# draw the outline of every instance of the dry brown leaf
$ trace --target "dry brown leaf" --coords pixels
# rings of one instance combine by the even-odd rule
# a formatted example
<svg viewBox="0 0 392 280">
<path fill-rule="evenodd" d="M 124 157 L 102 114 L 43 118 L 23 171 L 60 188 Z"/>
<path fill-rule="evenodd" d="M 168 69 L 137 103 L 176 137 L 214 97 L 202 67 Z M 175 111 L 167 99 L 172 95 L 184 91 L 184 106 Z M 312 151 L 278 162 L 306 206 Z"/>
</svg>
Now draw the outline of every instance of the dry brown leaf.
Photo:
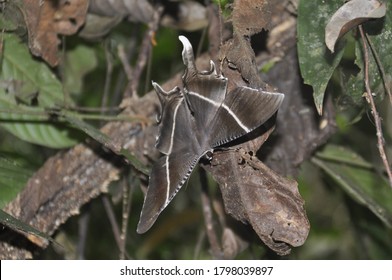
<svg viewBox="0 0 392 280">
<path fill-rule="evenodd" d="M 386 10 L 386 4 L 377 0 L 353 0 L 346 3 L 337 10 L 328 23 L 325 30 L 325 41 L 328 48 L 332 52 L 334 52 L 334 47 L 338 39 L 351 29 L 368 20 L 385 16 Z"/>
<path fill-rule="evenodd" d="M 301 246 L 305 241 L 311 228 L 307 218 L 303 200 L 299 193 L 297 183 L 292 180 L 286 179 L 273 171 L 256 158 L 251 156 L 242 149 L 239 150 L 230 150 L 219 153 L 214 153 L 212 165 L 207 169 L 211 170 L 214 178 L 219 184 L 221 190 L 226 212 L 239 221 L 250 224 L 263 242 L 271 249 L 280 255 L 285 255 L 289 254 L 291 250 L 291 246 L 296 247 Z"/>
<path fill-rule="evenodd" d="M 234 32 L 241 35 L 246 36 L 251 36 L 255 34 L 260 32 L 263 28 L 268 30 L 268 26 L 271 17 L 270 4 L 271 1 L 263 0 L 236 0 L 234 3 L 232 16 Z"/>
<path fill-rule="evenodd" d="M 31 52 L 35 55 L 43 58 L 50 66 L 56 66 L 60 60 L 58 46 L 60 42 L 58 36 L 59 35 L 70 35 L 75 33 L 84 23 L 88 6 L 88 0 L 48 0 L 44 1 L 30 0 L 23 0 L 23 12 L 28 31 L 29 45 Z"/>
</svg>

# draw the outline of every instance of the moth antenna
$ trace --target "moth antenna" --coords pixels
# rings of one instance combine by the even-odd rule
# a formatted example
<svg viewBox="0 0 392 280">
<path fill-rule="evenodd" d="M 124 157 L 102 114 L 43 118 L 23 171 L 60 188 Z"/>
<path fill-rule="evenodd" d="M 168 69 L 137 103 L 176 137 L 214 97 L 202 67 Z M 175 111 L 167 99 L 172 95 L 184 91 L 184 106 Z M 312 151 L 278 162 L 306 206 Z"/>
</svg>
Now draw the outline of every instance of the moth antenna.
<svg viewBox="0 0 392 280">
<path fill-rule="evenodd" d="M 197 72 L 197 69 L 195 64 L 193 50 L 192 46 L 189 41 L 186 37 L 181 35 L 180 37 L 179 35 L 179 39 L 183 45 L 183 49 L 182 54 L 183 62 L 189 71 Z"/>
</svg>

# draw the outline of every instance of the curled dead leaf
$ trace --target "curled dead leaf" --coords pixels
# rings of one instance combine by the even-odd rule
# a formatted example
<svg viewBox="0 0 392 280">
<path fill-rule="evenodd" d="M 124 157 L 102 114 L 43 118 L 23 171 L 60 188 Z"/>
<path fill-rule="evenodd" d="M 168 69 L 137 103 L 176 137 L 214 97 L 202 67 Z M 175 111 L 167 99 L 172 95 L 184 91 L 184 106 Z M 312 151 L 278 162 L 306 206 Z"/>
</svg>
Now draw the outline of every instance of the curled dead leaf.
<svg viewBox="0 0 392 280">
<path fill-rule="evenodd" d="M 378 18 L 385 16 L 386 10 L 386 6 L 383 2 L 376 0 L 353 0 L 346 3 L 337 10 L 328 23 L 325 30 L 325 42 L 328 48 L 332 52 L 334 52 L 334 48 L 336 41 L 340 38 L 351 29 L 368 20 Z"/>
<path fill-rule="evenodd" d="M 59 1 L 51 0 L 45 1 L 27 0 L 23 0 L 23 12 L 28 31 L 29 45 L 31 52 L 35 55 L 43 58 L 50 66 L 56 66 L 60 60 L 58 47 L 59 43 L 58 35 L 70 35 L 76 33 L 79 28 L 84 24 L 86 14 L 88 6 L 88 0 L 63 0 Z"/>
</svg>

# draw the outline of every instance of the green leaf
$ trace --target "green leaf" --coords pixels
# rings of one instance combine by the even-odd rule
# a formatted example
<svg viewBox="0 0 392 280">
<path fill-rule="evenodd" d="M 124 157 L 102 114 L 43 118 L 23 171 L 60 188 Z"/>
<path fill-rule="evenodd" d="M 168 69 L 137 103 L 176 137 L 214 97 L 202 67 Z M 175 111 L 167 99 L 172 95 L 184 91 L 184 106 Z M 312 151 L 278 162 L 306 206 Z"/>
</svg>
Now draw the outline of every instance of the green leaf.
<svg viewBox="0 0 392 280">
<path fill-rule="evenodd" d="M 103 133 L 99 130 L 91 125 L 76 117 L 74 117 L 69 114 L 64 114 L 62 117 L 71 124 L 77 128 L 83 131 L 92 138 L 98 142 L 109 148 L 114 152 L 119 154 L 125 156 L 131 165 L 139 171 L 148 176 L 149 172 L 147 167 L 132 153 L 125 149 L 119 149 L 119 147 L 114 146 L 113 142 L 110 137 Z"/>
<path fill-rule="evenodd" d="M 54 241 L 51 237 L 46 234 L 19 220 L 10 215 L 2 210 L 0 210 L 0 223 L 16 231 L 24 232 L 24 233 L 33 235 L 55 243 L 56 245 L 60 245 L 58 243 Z"/>
<path fill-rule="evenodd" d="M 8 35 L 4 35 L 4 48 L 1 69 L 1 81 L 15 82 L 21 84 L 23 88 L 27 88 L 38 93 L 37 100 L 39 106 L 52 106 L 55 104 L 63 104 L 63 94 L 62 85 L 53 73 L 45 63 L 35 60 L 31 55 L 26 45 L 20 42 L 19 38 L 12 34 Z M 12 93 L 16 95 L 21 93 L 17 92 Z"/>
<path fill-rule="evenodd" d="M 32 113 L 30 114 L 13 113 L 9 111 L 12 106 L 7 102 L 0 98 L 0 125 L 9 132 L 21 139 L 28 142 L 56 149 L 70 147 L 79 142 L 76 134 L 63 124 L 59 123 L 46 121 L 46 117 L 35 115 L 33 113 L 40 113 L 45 114 L 45 112 L 35 107 L 33 111 L 30 107 L 19 105 L 16 109 L 25 110 Z M 4 91 L 0 90 L 0 96 L 4 94 Z M 2 109 L 7 108 L 6 111 Z"/>
<path fill-rule="evenodd" d="M 22 34 L 26 31 L 26 26 L 21 9 L 20 8 L 20 1 L 13 0 L 15 1 L 2 1 L 2 5 L 0 13 L 0 29 L 4 31 L 15 31 Z"/>
<path fill-rule="evenodd" d="M 65 66 L 64 71 L 64 85 L 66 89 L 71 93 L 81 93 L 83 84 L 83 79 L 85 75 L 95 68 L 98 64 L 97 57 L 93 48 L 88 47 L 84 45 L 79 44 L 73 49 L 67 52 L 66 51 L 64 62 Z"/>
<path fill-rule="evenodd" d="M 133 167 L 144 174 L 147 175 L 151 172 L 150 171 L 136 156 L 127 150 L 126 149 L 122 149 L 120 152 L 121 155 L 125 156 Z"/>
<path fill-rule="evenodd" d="M 23 189 L 26 183 L 30 177 L 33 173 L 34 170 L 28 169 L 23 166 L 16 160 L 6 156 L 0 154 L 0 209 L 4 207 L 7 203 L 14 199 L 19 192 Z"/>
<path fill-rule="evenodd" d="M 344 53 L 344 49 L 341 44 L 337 44 L 336 52 L 332 54 L 327 48 L 325 44 L 325 26 L 330 18 L 343 2 L 339 0 L 335 0 L 325 1 L 321 0 L 309 1 L 302 0 L 299 2 L 298 13 L 297 31 L 298 41 L 297 45 L 299 61 L 301 73 L 305 83 L 311 85 L 314 91 L 313 95 L 315 104 L 320 115 L 322 113 L 324 94 L 329 81 L 335 69 L 338 65 Z"/>
<path fill-rule="evenodd" d="M 371 164 L 355 153 L 350 151 L 343 147 L 331 144 L 325 148 L 325 149 L 320 152 L 317 153 L 317 157 L 323 160 L 328 161 L 333 161 L 338 162 L 342 164 L 346 164 L 363 168 L 371 169 L 373 167 Z"/>
<path fill-rule="evenodd" d="M 385 178 L 380 177 L 378 173 L 370 167 L 371 165 L 354 152 L 346 148 L 333 145 L 327 145 L 324 150 L 318 153 L 312 158 L 312 162 L 322 169 L 334 179 L 351 198 L 368 208 L 390 228 L 392 228 L 392 191 Z"/>
<path fill-rule="evenodd" d="M 78 142 L 73 133 L 65 126 L 58 123 L 49 121 L 44 108 L 50 108 L 63 103 L 63 92 L 61 83 L 46 65 L 46 64 L 33 59 L 29 52 L 28 48 L 23 44 L 19 40 L 15 35 L 4 35 L 4 50 L 2 54 L 0 81 L 0 124 L 8 131 L 21 139 L 33 143 L 53 148 L 64 148 L 72 146 Z"/>
<path fill-rule="evenodd" d="M 364 68 L 363 51 L 362 42 L 357 40 L 355 43 L 355 57 L 356 55 L 355 64 L 359 67 L 360 71 L 355 75 L 350 75 L 349 80 L 342 79 L 343 90 L 345 95 L 350 97 L 350 101 L 349 104 L 363 106 L 365 101 L 364 96 L 365 91 L 364 76 L 365 78 L 364 72 Z M 369 70 L 371 74 L 377 83 L 380 86 L 380 76 L 374 58 L 371 56 L 369 56 Z M 373 87 L 375 84 L 373 82 Z"/>
<path fill-rule="evenodd" d="M 113 149 L 113 144 L 111 143 L 112 141 L 109 136 L 103 133 L 98 129 L 86 122 L 78 118 L 73 116 L 70 114 L 65 113 L 62 116 L 65 120 L 75 127 L 82 131 L 95 140 L 100 143 L 108 147 Z"/>
<path fill-rule="evenodd" d="M 375 219 L 366 219 L 370 216 L 363 213 L 355 213 L 356 217 L 358 217 L 357 215 L 365 214 L 360 218 L 356 220 L 356 232 L 360 239 L 361 240 L 366 240 L 366 242 L 363 242 L 363 246 L 360 250 L 364 249 L 366 251 L 367 259 L 380 260 L 382 259 L 389 260 L 391 259 L 392 247 L 392 233 L 391 229 L 386 227 L 382 224 L 378 223 Z"/>
</svg>

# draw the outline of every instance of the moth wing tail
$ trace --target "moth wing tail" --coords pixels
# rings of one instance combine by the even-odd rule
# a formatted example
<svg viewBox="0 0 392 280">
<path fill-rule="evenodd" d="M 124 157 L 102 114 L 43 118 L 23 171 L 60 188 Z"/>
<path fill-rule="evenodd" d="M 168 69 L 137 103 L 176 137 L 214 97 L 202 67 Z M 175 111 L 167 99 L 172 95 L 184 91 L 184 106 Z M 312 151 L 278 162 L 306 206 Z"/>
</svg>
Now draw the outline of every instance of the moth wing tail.
<svg viewBox="0 0 392 280">
<path fill-rule="evenodd" d="M 155 222 L 159 215 L 167 206 L 187 180 L 198 161 L 201 156 L 191 155 L 186 152 L 180 151 L 162 157 L 155 163 L 152 169 L 148 189 L 145 198 L 139 221 L 137 229 L 137 233 L 142 234 L 149 230 Z"/>
</svg>

